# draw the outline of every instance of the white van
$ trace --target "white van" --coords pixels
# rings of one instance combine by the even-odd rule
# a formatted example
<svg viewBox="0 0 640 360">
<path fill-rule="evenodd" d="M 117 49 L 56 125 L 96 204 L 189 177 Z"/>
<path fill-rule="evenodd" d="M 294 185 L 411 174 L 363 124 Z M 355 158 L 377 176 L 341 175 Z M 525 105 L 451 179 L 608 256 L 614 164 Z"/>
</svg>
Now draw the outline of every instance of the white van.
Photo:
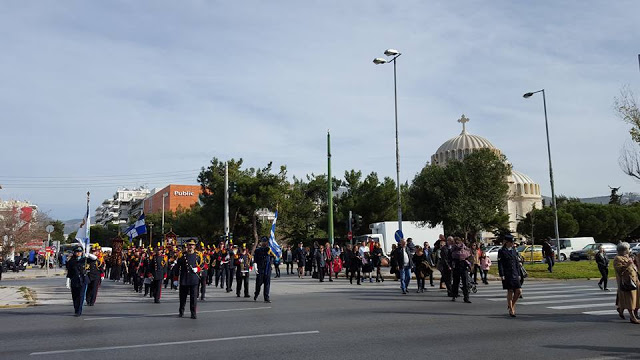
<svg viewBox="0 0 640 360">
<path fill-rule="evenodd" d="M 574 238 L 560 238 L 560 261 L 565 261 L 569 258 L 571 251 L 582 250 L 586 246 L 590 244 L 595 244 L 595 241 L 593 237 L 578 237 Z M 551 239 L 550 244 L 557 247 L 557 243 L 555 239 Z"/>
</svg>

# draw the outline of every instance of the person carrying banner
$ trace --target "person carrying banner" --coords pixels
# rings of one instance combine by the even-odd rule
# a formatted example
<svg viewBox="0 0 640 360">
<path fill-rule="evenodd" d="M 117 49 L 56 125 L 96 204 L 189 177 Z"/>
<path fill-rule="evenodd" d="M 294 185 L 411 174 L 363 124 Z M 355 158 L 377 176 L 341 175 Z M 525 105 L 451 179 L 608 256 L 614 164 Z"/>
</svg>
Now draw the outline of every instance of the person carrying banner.
<svg viewBox="0 0 640 360">
<path fill-rule="evenodd" d="M 176 262 L 180 273 L 179 292 L 180 303 L 179 308 L 179 317 L 183 317 L 187 296 L 190 296 L 190 310 L 192 319 L 196 319 L 198 315 L 196 315 L 198 295 L 198 288 L 200 281 L 200 274 L 203 261 L 202 255 L 196 252 L 195 249 L 196 244 L 193 239 L 186 242 L 187 249 Z"/>
<path fill-rule="evenodd" d="M 86 257 L 83 256 L 83 247 L 79 245 L 74 248 L 72 258 L 66 263 L 67 272 L 66 287 L 71 290 L 75 314 L 76 318 L 77 317 L 82 315 L 83 305 L 88 282 L 86 267 Z"/>
<path fill-rule="evenodd" d="M 271 267 L 271 260 L 269 244 L 269 240 L 264 236 L 260 241 L 260 246 L 256 249 L 254 246 L 254 267 L 257 273 L 255 286 L 254 301 L 256 301 L 261 291 L 261 288 L 264 284 L 264 289 L 263 294 L 265 303 L 270 303 L 270 289 Z"/>
</svg>

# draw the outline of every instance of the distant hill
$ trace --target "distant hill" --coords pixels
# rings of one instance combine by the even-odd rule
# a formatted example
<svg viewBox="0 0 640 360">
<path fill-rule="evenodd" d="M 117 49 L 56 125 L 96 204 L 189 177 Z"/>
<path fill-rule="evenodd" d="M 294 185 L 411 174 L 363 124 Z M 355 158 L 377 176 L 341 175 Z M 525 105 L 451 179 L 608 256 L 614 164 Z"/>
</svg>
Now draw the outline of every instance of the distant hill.
<svg viewBox="0 0 640 360">
<path fill-rule="evenodd" d="M 583 198 L 579 198 L 580 202 L 584 203 L 595 204 L 609 204 L 610 195 L 602 196 Z M 622 195 L 621 203 L 625 204 L 634 203 L 640 201 L 640 194 L 636 193 L 626 193 Z M 545 204 L 551 204 L 551 197 L 543 196 Z"/>
<path fill-rule="evenodd" d="M 64 225 L 65 225 L 64 229 L 64 233 L 67 234 L 71 233 L 78 230 L 81 224 L 83 219 L 73 219 L 71 220 L 63 221 Z M 91 220 L 91 224 L 95 224 L 95 218 L 91 216 L 90 222 Z"/>
</svg>

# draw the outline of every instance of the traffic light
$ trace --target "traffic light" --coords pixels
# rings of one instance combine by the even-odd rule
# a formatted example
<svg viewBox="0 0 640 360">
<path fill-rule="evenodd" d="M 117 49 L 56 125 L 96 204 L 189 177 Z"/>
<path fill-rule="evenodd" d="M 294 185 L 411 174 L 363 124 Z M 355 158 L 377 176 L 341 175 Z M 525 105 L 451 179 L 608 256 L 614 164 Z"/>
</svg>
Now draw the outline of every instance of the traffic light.
<svg viewBox="0 0 640 360">
<path fill-rule="evenodd" d="M 353 215 L 354 219 L 354 229 L 358 229 L 361 227 L 363 220 L 362 216 L 357 214 L 355 214 Z"/>
<path fill-rule="evenodd" d="M 235 182 L 230 182 L 229 185 L 229 193 L 236 193 L 237 191 L 237 183 Z"/>
</svg>

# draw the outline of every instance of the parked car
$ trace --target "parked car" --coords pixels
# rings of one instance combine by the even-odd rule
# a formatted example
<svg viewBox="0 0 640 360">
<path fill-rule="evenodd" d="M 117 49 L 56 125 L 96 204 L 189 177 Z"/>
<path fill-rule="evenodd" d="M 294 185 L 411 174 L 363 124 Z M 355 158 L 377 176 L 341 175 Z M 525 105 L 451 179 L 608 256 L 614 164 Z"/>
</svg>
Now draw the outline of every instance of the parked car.
<svg viewBox="0 0 640 360">
<path fill-rule="evenodd" d="M 537 261 L 539 262 L 543 260 L 542 251 L 542 245 L 533 245 L 533 247 L 530 245 L 522 245 L 517 248 L 517 251 L 524 260 L 528 262 Z"/>
<path fill-rule="evenodd" d="M 630 252 L 631 254 L 636 255 L 639 253 L 640 253 L 640 243 L 630 243 Z"/>
<path fill-rule="evenodd" d="M 605 253 L 608 259 L 612 259 L 616 256 L 617 252 L 615 244 L 609 243 L 599 243 L 597 244 L 591 244 L 587 245 L 581 250 L 571 252 L 570 257 L 571 261 L 587 260 L 592 259 L 599 250 L 601 246 L 605 248 Z"/>
<path fill-rule="evenodd" d="M 496 262 L 498 261 L 498 251 L 500 250 L 501 246 L 496 246 L 485 252 L 491 261 L 495 263 Z"/>
<path fill-rule="evenodd" d="M 572 251 L 577 251 L 583 249 L 586 245 L 591 244 L 595 244 L 595 241 L 593 237 L 577 237 L 575 238 L 560 238 L 560 255 L 558 260 L 563 261 L 568 260 L 569 256 Z M 551 239 L 550 243 L 554 248 L 558 245 L 555 239 Z"/>
</svg>

